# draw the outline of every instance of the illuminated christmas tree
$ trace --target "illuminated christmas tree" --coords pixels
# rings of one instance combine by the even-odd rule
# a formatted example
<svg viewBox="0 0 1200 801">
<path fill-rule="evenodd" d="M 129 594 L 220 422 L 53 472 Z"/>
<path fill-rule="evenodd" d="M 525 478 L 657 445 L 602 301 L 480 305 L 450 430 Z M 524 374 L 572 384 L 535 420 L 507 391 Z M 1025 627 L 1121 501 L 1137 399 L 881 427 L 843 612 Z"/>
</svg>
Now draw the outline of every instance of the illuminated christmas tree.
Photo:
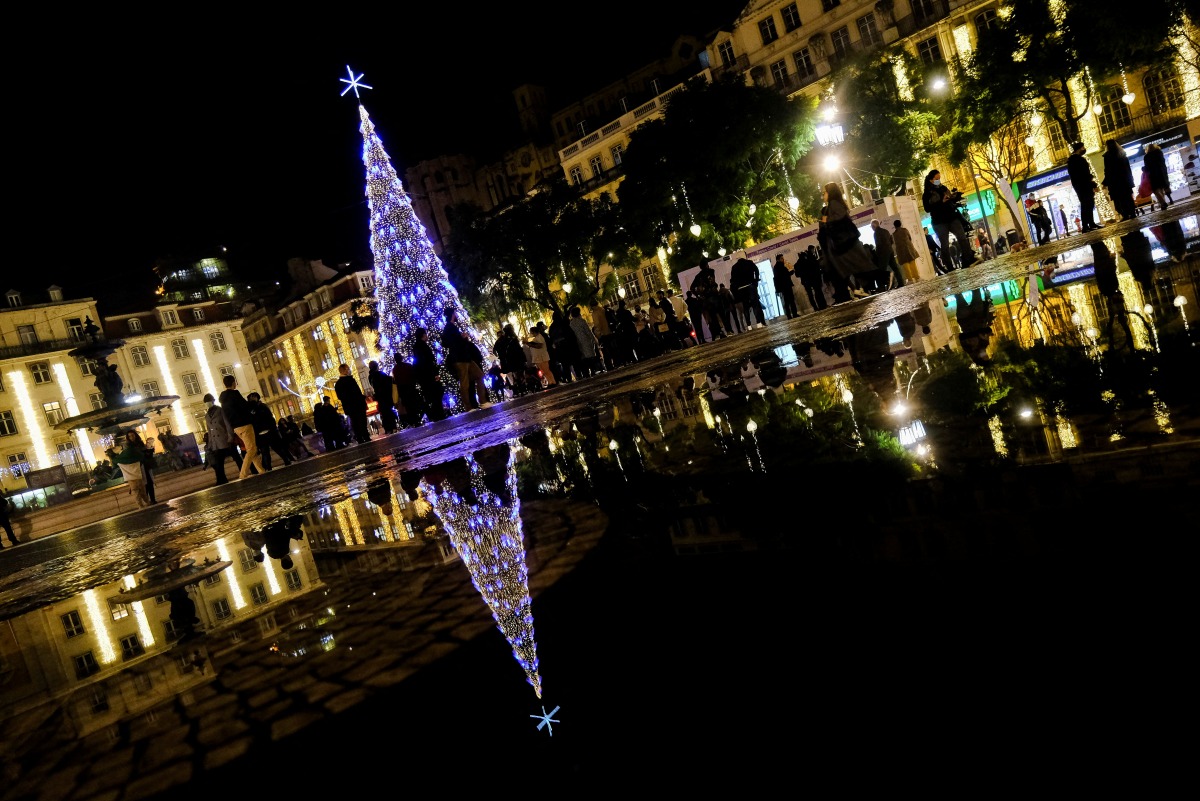
<svg viewBox="0 0 1200 801">
<path fill-rule="evenodd" d="M 466 457 L 469 473 L 469 488 L 460 481 L 457 490 L 450 480 L 440 480 L 438 487 L 426 482 L 427 498 L 446 530 L 454 547 L 470 573 L 473 584 L 488 606 L 499 629 L 511 646 L 515 658 L 524 671 L 538 698 L 542 695 L 528 581 L 528 576 L 518 498 L 516 492 L 517 477 L 511 458 L 511 445 L 501 445 L 507 452 L 499 469 L 493 469 L 491 477 L 502 479 L 502 487 L 490 481 L 500 494 L 488 488 L 488 478 L 476 457 L 484 458 L 482 452 Z"/>
<path fill-rule="evenodd" d="M 411 361 L 413 332 L 419 327 L 429 331 L 429 342 L 442 367 L 442 378 L 451 402 L 447 405 L 453 410 L 461 410 L 457 378 L 446 364 L 441 335 L 450 313 L 458 311 L 460 320 L 467 321 L 467 314 L 411 203 L 365 108 L 359 103 L 369 216 L 370 242 L 374 260 L 375 295 L 378 313 L 380 369 L 390 373 L 396 359 Z M 464 333 L 487 355 L 491 349 L 473 328 L 464 322 Z M 340 79 L 349 86 L 341 94 L 369 87 L 347 67 L 351 79 Z"/>
</svg>

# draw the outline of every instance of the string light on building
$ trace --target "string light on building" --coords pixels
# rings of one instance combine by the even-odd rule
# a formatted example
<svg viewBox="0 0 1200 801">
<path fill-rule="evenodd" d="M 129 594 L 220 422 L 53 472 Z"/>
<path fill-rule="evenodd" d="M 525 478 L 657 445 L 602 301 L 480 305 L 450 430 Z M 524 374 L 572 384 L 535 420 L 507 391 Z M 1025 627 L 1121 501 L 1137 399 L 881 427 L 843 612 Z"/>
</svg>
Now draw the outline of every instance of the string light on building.
<svg viewBox="0 0 1200 801">
<path fill-rule="evenodd" d="M 223 388 L 218 388 L 216 384 L 208 363 L 207 353 L 202 339 L 196 338 L 191 340 L 191 344 L 194 352 L 200 365 L 200 374 L 207 392 L 214 395 L 214 397 L 219 396 L 220 392 Z"/>
<path fill-rule="evenodd" d="M 159 368 L 164 387 L 168 396 L 178 396 L 171 372 L 169 368 L 165 353 L 166 348 L 162 345 L 152 347 L 156 362 Z M 171 405 L 175 420 L 175 433 L 181 434 L 189 432 L 186 417 L 180 400 L 176 400 Z M 198 341 L 193 339 L 193 344 Z"/>
<path fill-rule="evenodd" d="M 81 413 L 73 391 L 65 366 L 62 362 L 55 362 L 52 367 L 55 378 L 64 395 L 64 400 L 68 417 L 75 417 Z M 79 451 L 85 462 L 93 465 L 96 461 L 86 429 L 75 429 L 74 434 L 78 445 Z"/>
<path fill-rule="evenodd" d="M 35 460 L 34 468 L 39 469 L 48 467 L 52 465 L 50 456 L 42 429 L 41 420 L 36 413 L 25 380 L 23 371 L 12 371 L 7 374 L 8 382 L 15 392 L 25 425 L 26 430 L 33 445 Z"/>
</svg>

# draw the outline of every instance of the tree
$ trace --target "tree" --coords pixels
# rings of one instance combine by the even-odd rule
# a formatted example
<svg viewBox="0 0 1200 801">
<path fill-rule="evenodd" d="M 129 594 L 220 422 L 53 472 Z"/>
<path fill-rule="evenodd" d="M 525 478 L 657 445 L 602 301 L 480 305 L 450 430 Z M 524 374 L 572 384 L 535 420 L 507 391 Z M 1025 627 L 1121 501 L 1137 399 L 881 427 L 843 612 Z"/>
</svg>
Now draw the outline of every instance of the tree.
<svg viewBox="0 0 1200 801">
<path fill-rule="evenodd" d="M 370 243 L 374 259 L 374 276 L 381 369 L 389 373 L 397 360 L 408 360 L 412 355 L 413 334 L 418 327 L 428 330 L 430 344 L 443 367 L 443 382 L 457 405 L 458 381 L 446 367 L 441 334 L 451 313 L 457 312 L 466 320 L 466 312 L 411 203 L 365 108 L 360 103 L 359 111 L 364 142 L 363 159 L 366 170 L 366 192 L 369 210 Z M 464 333 L 486 354 L 491 349 L 472 327 L 464 326 Z"/>
<path fill-rule="evenodd" d="M 451 228 L 445 251 L 455 282 L 466 288 L 466 300 L 480 315 L 490 313 L 503 318 L 517 309 L 563 311 L 568 305 L 588 303 L 601 292 L 599 275 L 602 262 L 613 263 L 628 252 L 611 199 L 607 195 L 595 200 L 586 199 L 559 177 L 544 188 L 499 212 L 487 213 L 472 205 L 459 205 L 449 210 Z M 572 287 L 568 294 L 560 290 L 567 283 Z"/>
<path fill-rule="evenodd" d="M 669 262 L 675 271 L 692 266 L 702 258 L 702 251 L 715 251 L 722 246 L 730 250 L 743 246 L 749 238 L 760 240 L 795 226 L 796 218 L 788 198 L 814 194 L 813 182 L 795 166 L 813 142 L 813 101 L 807 97 L 788 102 L 777 90 L 729 81 L 708 83 L 698 77 L 670 97 L 662 117 L 640 126 L 632 133 L 623 158 L 624 178 L 617 191 L 623 231 L 643 254 L 653 254 L 658 247 L 673 244 Z M 699 238 L 688 233 L 693 222 L 702 226 Z"/>
</svg>

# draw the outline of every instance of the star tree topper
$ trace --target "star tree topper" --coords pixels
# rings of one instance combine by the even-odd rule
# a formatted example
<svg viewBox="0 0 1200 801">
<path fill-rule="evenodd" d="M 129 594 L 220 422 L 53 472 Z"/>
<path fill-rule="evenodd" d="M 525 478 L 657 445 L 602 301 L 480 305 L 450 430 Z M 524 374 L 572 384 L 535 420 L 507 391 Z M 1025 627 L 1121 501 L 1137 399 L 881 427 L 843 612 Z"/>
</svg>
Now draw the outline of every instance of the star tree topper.
<svg viewBox="0 0 1200 801">
<path fill-rule="evenodd" d="M 346 68 L 350 79 L 342 78 L 339 81 L 348 85 L 343 89 L 340 96 L 344 96 L 349 92 L 353 90 L 355 94 L 356 98 L 360 98 L 359 89 L 373 89 L 373 87 L 361 82 L 364 76 L 362 73 L 356 76 L 347 64 Z"/>
</svg>

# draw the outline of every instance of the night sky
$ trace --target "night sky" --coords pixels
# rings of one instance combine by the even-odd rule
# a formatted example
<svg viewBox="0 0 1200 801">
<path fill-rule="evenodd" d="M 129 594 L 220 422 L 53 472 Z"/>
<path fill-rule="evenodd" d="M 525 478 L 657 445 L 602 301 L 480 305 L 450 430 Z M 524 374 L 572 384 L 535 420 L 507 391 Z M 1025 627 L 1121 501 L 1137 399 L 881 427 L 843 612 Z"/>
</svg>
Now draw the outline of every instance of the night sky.
<svg viewBox="0 0 1200 801">
<path fill-rule="evenodd" d="M 399 173 L 424 158 L 460 152 L 485 160 L 496 157 L 496 144 L 518 144 L 512 89 L 525 82 L 545 84 L 555 108 L 667 53 L 676 35 L 730 27 L 745 2 L 619 2 L 596 8 L 591 21 L 497 4 L 486 10 L 462 7 L 440 16 L 399 6 L 384 16 L 353 18 L 297 10 L 269 24 L 227 16 L 169 20 L 110 14 L 72 18 L 67 32 L 49 17 L 22 30 L 22 57 L 9 50 L 9 162 L 16 174 L 7 240 L 16 251 L 6 261 L 0 283 L 39 290 L 56 281 L 72 296 L 105 297 L 134 283 L 149 283 L 154 258 L 225 248 L 232 267 L 247 278 L 279 277 L 291 257 L 321 258 L 330 266 L 347 261 L 369 262 L 361 135 L 353 96 L 339 97 L 348 64 L 375 88 L 362 96 Z"/>
</svg>

